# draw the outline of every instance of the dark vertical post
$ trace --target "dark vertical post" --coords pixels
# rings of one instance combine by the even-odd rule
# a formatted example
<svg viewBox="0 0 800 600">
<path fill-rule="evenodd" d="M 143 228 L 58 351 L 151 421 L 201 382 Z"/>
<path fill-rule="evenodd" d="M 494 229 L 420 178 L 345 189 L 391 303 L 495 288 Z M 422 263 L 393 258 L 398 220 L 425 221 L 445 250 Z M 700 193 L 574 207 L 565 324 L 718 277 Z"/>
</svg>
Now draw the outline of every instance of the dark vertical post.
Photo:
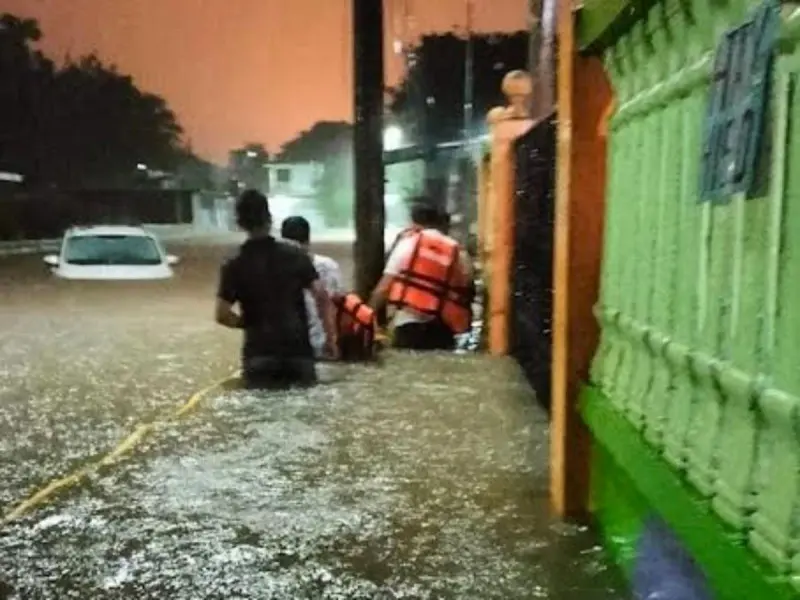
<svg viewBox="0 0 800 600">
<path fill-rule="evenodd" d="M 381 277 L 384 260 L 384 231 L 385 225 L 383 141 L 384 79 L 383 56 L 383 9 L 382 0 L 353 0 L 354 78 L 354 113 L 355 117 L 354 136 L 355 200 L 354 212 L 356 239 L 354 251 L 356 282 L 356 290 L 366 299 Z"/>
<path fill-rule="evenodd" d="M 539 0 L 539 25 L 538 40 L 539 44 L 536 71 L 531 73 L 535 79 L 534 105 L 532 112 L 533 118 L 537 120 L 548 116 L 556 108 L 556 38 L 557 12 L 560 8 L 557 0 Z M 572 2 L 568 2 L 571 11 Z"/>
<path fill-rule="evenodd" d="M 466 18 L 465 67 L 464 90 L 464 96 L 463 100 L 464 104 L 464 117 L 463 134 L 466 148 L 472 137 L 473 113 L 473 104 L 474 82 L 473 84 L 474 56 L 473 23 L 473 0 L 466 0 Z"/>
<path fill-rule="evenodd" d="M 535 78 L 537 77 L 541 40 L 541 24 L 542 0 L 528 0 L 529 43 L 528 50 L 528 60 L 527 71 Z M 534 89 L 534 97 L 539 91 Z M 539 84 L 534 82 L 535 86 Z"/>
<path fill-rule="evenodd" d="M 455 214 L 451 215 L 453 224 L 451 234 L 460 242 L 466 246 L 469 237 L 470 225 L 469 216 L 476 201 L 477 196 L 469 169 L 473 159 L 473 129 L 474 111 L 473 107 L 474 97 L 474 75 L 473 0 L 465 0 L 466 20 L 465 62 L 464 66 L 465 70 L 463 98 L 463 146 L 459 158 L 455 163 L 458 180 L 460 184 L 456 194 Z"/>
</svg>

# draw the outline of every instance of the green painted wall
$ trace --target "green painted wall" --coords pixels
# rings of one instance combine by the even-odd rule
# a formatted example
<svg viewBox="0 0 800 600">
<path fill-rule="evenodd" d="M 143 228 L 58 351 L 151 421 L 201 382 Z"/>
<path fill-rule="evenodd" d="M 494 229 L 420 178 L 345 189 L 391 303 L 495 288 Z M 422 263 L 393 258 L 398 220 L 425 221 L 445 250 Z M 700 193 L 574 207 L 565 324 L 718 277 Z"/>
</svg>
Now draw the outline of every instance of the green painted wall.
<svg viewBox="0 0 800 600">
<path fill-rule="evenodd" d="M 682 575 L 696 584 L 702 579 L 708 582 L 715 600 L 794 600 L 800 596 L 791 584 L 791 577 L 776 575 L 774 566 L 752 551 L 710 508 L 707 500 L 683 478 L 677 475 L 659 450 L 647 443 L 639 430 L 615 408 L 610 399 L 593 386 L 587 386 L 581 400 L 581 412 L 593 435 L 592 478 L 591 498 L 593 511 L 608 549 L 630 579 L 636 593 L 644 594 L 647 590 L 637 589 L 634 569 L 653 559 L 642 547 L 643 535 L 647 535 L 647 525 L 655 515 L 663 522 L 695 564 L 697 573 Z M 667 593 L 667 588 L 679 583 L 673 579 L 677 573 L 663 564 L 649 566 L 659 571 L 661 594 Z M 708 598 L 708 594 L 684 595 L 679 598 Z"/>
<path fill-rule="evenodd" d="M 735 197 L 722 206 L 698 202 L 702 135 L 713 52 L 722 31 L 741 22 L 755 2 L 714 0 L 659 3 L 605 51 L 605 60 L 618 100 L 610 131 L 605 250 L 601 297 L 596 314 L 602 326 L 601 343 L 592 368 L 592 379 L 616 414 L 622 415 L 671 469 L 697 492 L 705 507 L 727 526 L 735 542 L 747 546 L 783 576 L 800 578 L 800 239 L 800 9 L 785 8 L 780 51 L 771 92 L 767 155 L 763 163 L 764 192 L 756 198 Z"/>
</svg>

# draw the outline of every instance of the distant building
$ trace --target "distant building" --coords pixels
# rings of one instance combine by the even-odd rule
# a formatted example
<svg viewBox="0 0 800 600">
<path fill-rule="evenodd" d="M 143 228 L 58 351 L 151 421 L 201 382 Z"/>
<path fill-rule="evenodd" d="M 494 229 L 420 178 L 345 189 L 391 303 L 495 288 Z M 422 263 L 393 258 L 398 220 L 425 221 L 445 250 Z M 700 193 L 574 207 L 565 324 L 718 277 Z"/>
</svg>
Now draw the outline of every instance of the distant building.
<svg viewBox="0 0 800 600">
<path fill-rule="evenodd" d="M 314 162 L 294 163 L 272 162 L 267 165 L 270 196 L 286 196 L 299 199 L 306 198 L 315 198 L 318 192 L 319 183 L 324 171 L 324 164 Z"/>
<path fill-rule="evenodd" d="M 311 162 L 294 163 L 282 162 L 273 162 L 268 165 L 270 208 L 276 225 L 289 215 L 299 214 L 307 218 L 315 230 L 322 225 L 319 215 L 318 197 L 320 180 L 324 171 L 324 167 L 321 163 Z"/>
</svg>

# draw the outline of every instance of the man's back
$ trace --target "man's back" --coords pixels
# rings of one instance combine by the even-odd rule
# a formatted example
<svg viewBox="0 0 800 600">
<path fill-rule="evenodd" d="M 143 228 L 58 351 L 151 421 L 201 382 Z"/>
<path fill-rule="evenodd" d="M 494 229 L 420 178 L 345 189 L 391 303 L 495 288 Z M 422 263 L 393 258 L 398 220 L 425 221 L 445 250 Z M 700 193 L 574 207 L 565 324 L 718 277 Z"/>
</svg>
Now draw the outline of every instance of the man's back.
<svg viewBox="0 0 800 600">
<path fill-rule="evenodd" d="M 387 260 L 384 270 L 384 274 L 392 276 L 399 276 L 404 267 L 411 259 L 415 251 L 419 234 L 435 238 L 440 238 L 459 247 L 459 265 L 467 278 L 471 277 L 471 260 L 465 251 L 461 249 L 456 240 L 433 228 L 418 228 L 415 232 L 400 239 Z M 433 320 L 434 316 L 422 314 L 410 308 L 406 307 L 399 310 L 394 319 L 395 327 L 408 323 L 427 322 Z"/>
<path fill-rule="evenodd" d="M 240 304 L 245 335 L 243 354 L 244 359 L 262 356 L 277 356 L 306 357 L 312 354 L 308 336 L 308 319 L 303 292 L 318 278 L 310 258 L 301 249 L 277 241 L 271 237 L 249 239 L 241 247 L 237 255 L 226 262 L 222 269 L 218 296 L 228 302 Z"/>
</svg>

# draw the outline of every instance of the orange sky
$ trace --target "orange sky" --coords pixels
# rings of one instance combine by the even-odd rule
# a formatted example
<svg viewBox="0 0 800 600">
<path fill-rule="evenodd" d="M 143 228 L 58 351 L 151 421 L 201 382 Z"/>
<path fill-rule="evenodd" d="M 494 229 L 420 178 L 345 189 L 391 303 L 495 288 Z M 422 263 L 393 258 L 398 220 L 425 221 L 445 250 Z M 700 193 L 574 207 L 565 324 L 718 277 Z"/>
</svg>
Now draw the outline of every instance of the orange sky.
<svg viewBox="0 0 800 600">
<path fill-rule="evenodd" d="M 164 96 L 178 115 L 196 151 L 218 161 L 224 161 L 228 150 L 248 141 L 263 142 L 271 151 L 317 120 L 351 120 L 351 0 L 0 0 L 0 11 L 38 18 L 45 34 L 43 49 L 56 58 L 97 50 L 99 56 L 135 77 L 140 87 Z M 465 0 L 405 0 L 414 19 L 403 34 L 403 0 L 386 0 L 387 46 L 395 36 L 409 36 L 432 30 L 445 30 L 465 23 Z M 475 29 L 498 31 L 524 28 L 527 0 L 475 0 Z M 386 76 L 394 81 L 401 71 L 402 62 L 391 59 Z"/>
</svg>

